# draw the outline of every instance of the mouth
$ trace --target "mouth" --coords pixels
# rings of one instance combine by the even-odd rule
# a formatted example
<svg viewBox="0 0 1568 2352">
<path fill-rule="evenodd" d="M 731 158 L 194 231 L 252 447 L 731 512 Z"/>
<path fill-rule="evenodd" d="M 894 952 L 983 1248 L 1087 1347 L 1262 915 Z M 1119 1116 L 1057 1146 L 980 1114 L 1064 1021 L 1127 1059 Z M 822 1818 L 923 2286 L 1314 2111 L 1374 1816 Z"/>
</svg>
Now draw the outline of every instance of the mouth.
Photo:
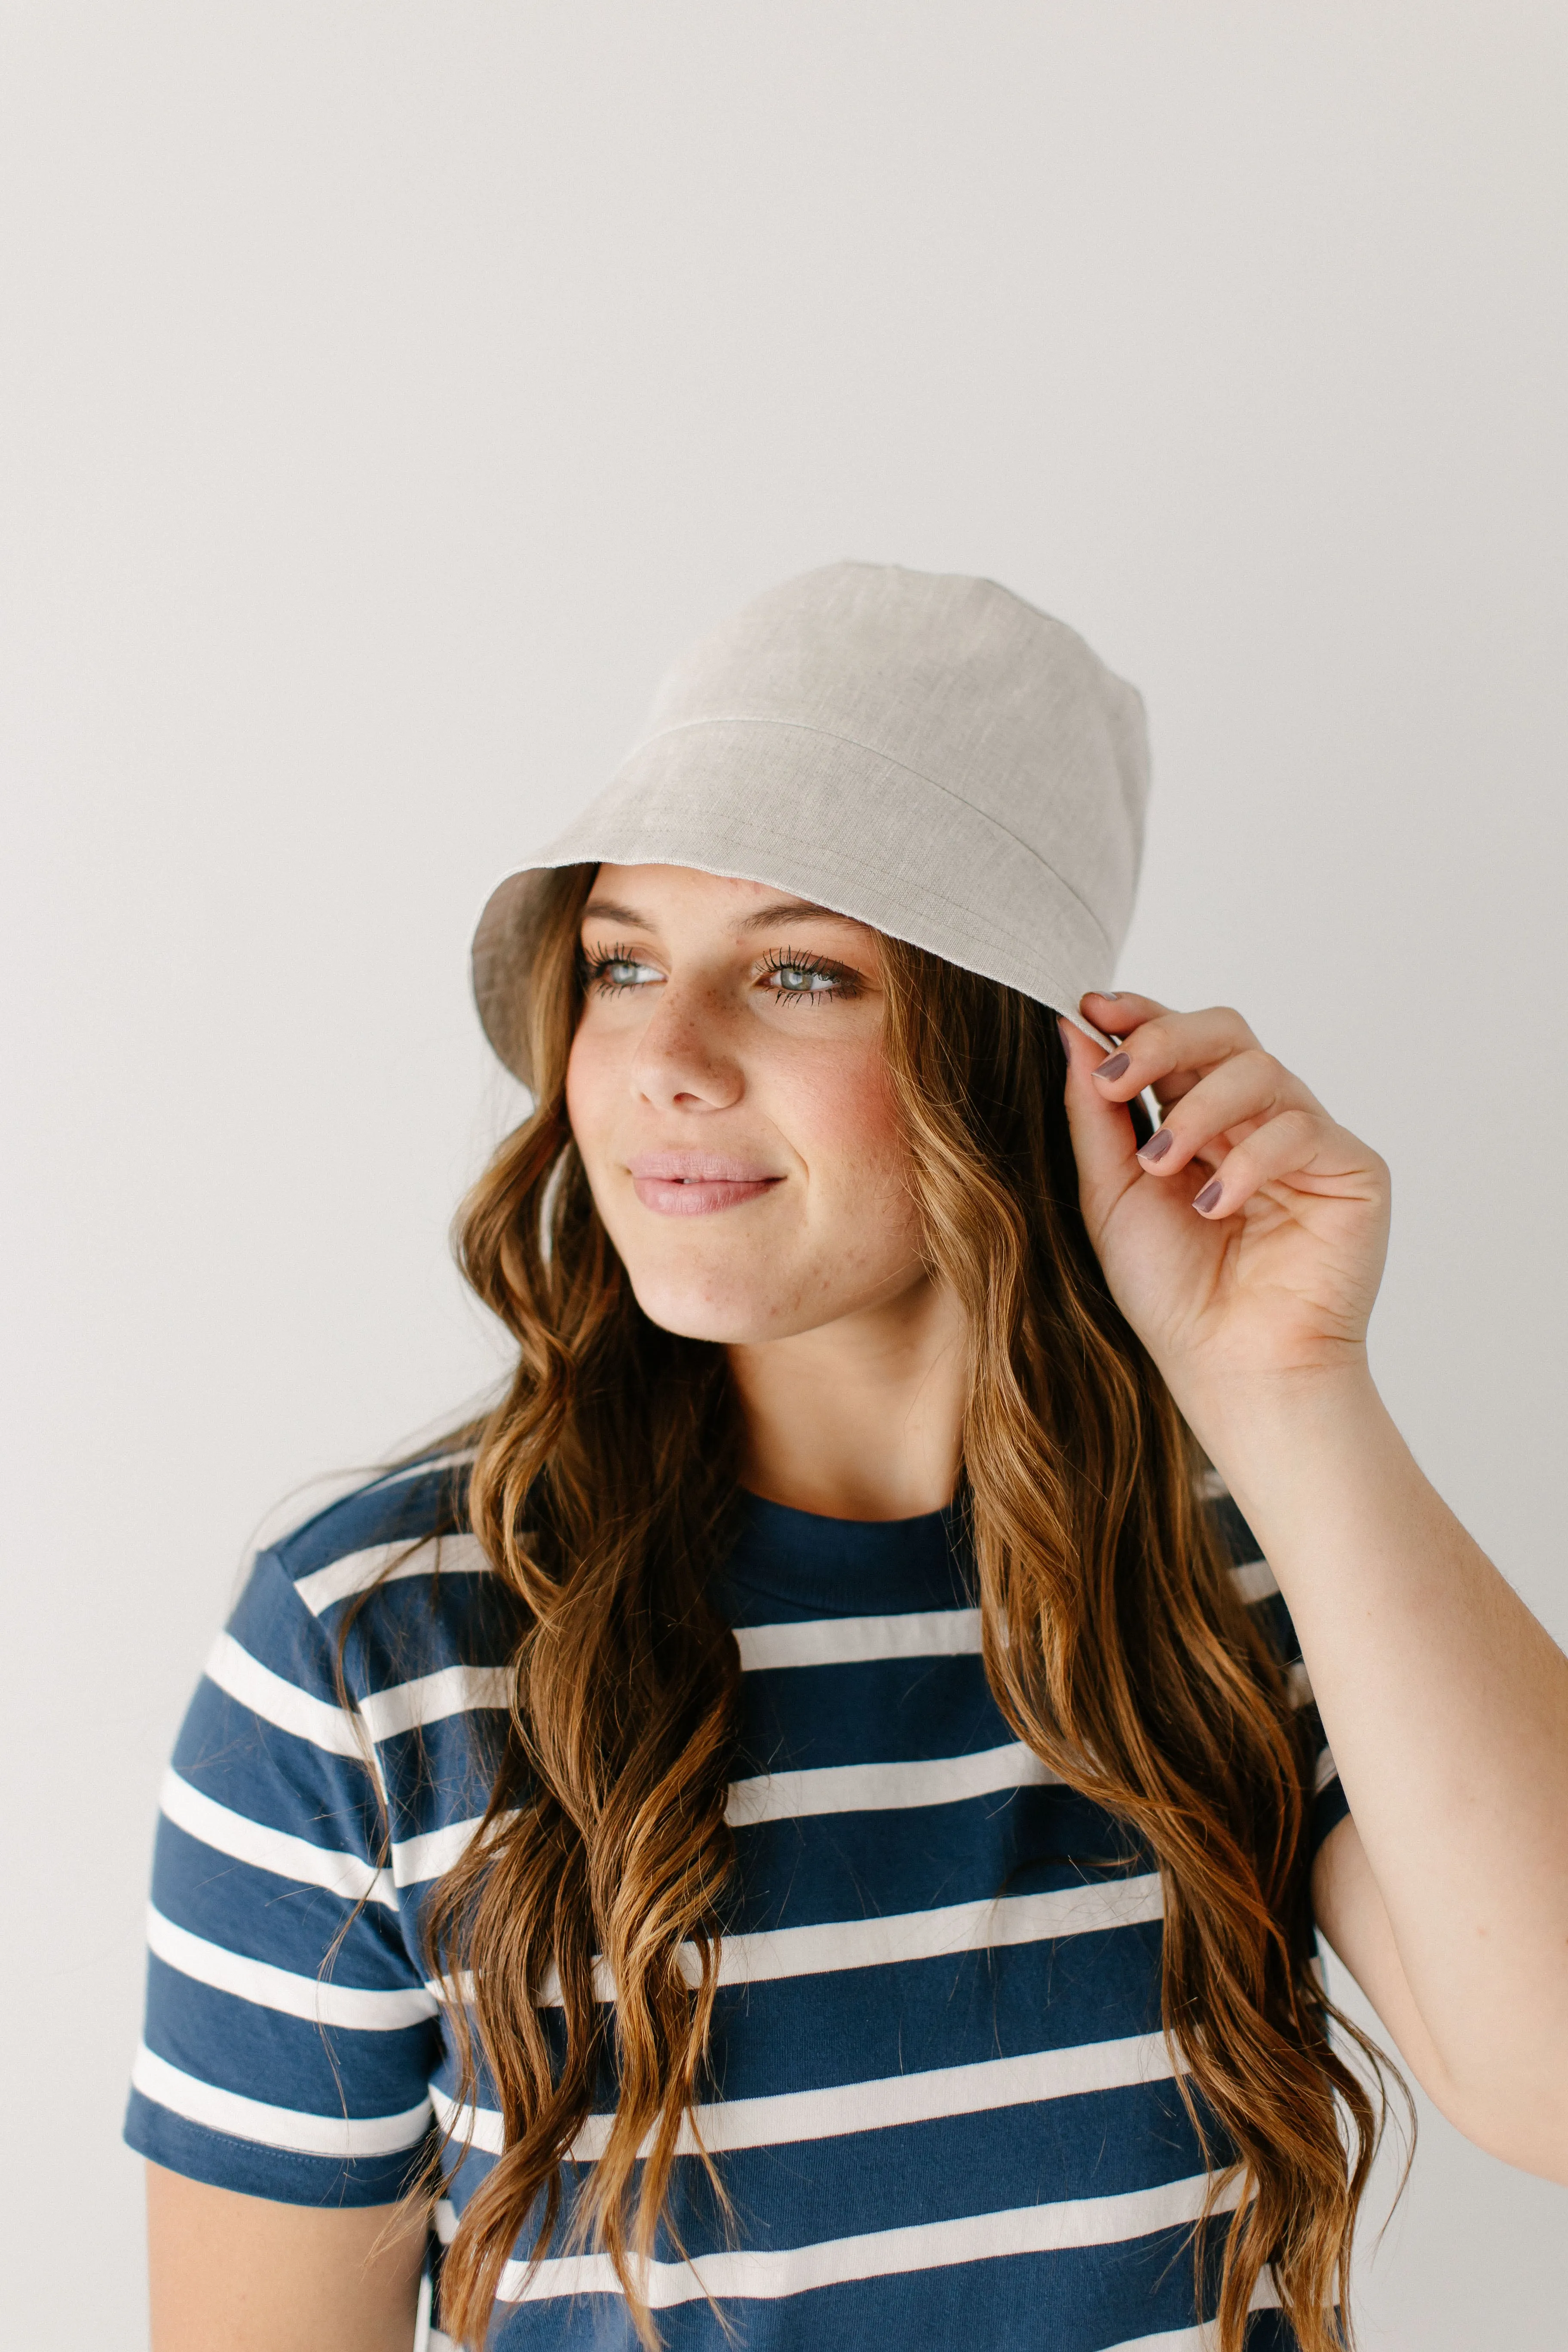
<svg viewBox="0 0 1568 2352">
<path fill-rule="evenodd" d="M 639 1154 L 626 1164 L 639 1202 L 658 1214 L 679 1216 L 703 1215 L 731 1208 L 765 1195 L 784 1181 L 783 1177 L 747 1162 L 723 1156 L 684 1153 Z"/>
</svg>

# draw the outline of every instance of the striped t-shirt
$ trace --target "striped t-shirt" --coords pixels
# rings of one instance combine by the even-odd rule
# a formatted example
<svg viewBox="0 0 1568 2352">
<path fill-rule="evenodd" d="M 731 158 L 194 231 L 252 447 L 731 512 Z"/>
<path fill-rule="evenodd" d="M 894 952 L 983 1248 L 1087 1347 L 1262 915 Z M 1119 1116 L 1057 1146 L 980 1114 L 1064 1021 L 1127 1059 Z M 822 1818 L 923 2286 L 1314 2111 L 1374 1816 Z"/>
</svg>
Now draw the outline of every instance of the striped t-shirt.
<svg viewBox="0 0 1568 2352">
<path fill-rule="evenodd" d="M 1116 1827 L 1015 1741 L 986 1686 L 972 1592 L 949 1514 L 885 1524 L 831 1521 L 752 1498 L 716 1589 L 742 1663 L 738 1759 L 730 1806 L 739 1858 L 700 2136 L 718 2158 L 735 2219 L 725 2228 L 694 2157 L 678 2158 L 675 2217 L 688 2261 L 662 2244 L 647 2291 L 671 2352 L 945 2352 L 970 2344 L 991 2352 L 1197 2352 L 1201 2337 L 1188 2235 L 1206 2179 L 1160 2031 L 1161 1886 L 1153 1868 L 1128 1867 Z M 506 1621 L 479 1545 L 460 1527 L 460 1463 L 385 1476 L 260 1554 L 188 1713 L 164 1786 L 154 1873 L 145 2041 L 136 2061 L 126 2136 L 161 2166 L 247 2194 L 301 2204 L 378 2204 L 396 2197 L 441 2125 L 469 2144 L 435 2219 L 446 2241 L 500 2147 L 500 2114 L 454 2109 L 455 2073 L 416 1935 L 421 1896 L 460 1851 L 486 1801 L 475 1716 L 505 1706 Z M 497 2339 L 514 2349 L 636 2344 L 608 2261 L 593 2252 L 509 2266 Z M 1283 1603 L 1232 1505 L 1219 1501 L 1242 1592 L 1296 1658 Z M 341 1612 L 391 1564 L 344 1654 L 353 1716 L 340 1705 L 334 1671 Z M 1317 1771 L 1314 1846 L 1346 1810 L 1325 1750 Z M 1249 2343 L 1274 2352 L 1294 2343 L 1264 2282 Z M 591 2165 L 605 2123 L 591 2116 L 573 2154 Z M 446 2344 L 426 2291 L 420 2340 Z"/>
</svg>

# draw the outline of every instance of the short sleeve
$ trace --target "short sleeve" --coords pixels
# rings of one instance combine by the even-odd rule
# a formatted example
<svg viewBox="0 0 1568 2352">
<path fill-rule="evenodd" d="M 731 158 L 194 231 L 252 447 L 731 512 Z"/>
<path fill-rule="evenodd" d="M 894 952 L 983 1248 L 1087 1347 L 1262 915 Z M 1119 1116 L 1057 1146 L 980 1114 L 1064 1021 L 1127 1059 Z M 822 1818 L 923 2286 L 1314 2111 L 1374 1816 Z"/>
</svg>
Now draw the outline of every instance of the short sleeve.
<svg viewBox="0 0 1568 2352">
<path fill-rule="evenodd" d="M 1236 1588 L 1279 1659 L 1285 1672 L 1293 1706 L 1298 1710 L 1307 1734 L 1307 1750 L 1312 1760 L 1309 1801 L 1309 1853 L 1313 1858 L 1329 1834 L 1351 1812 L 1316 1705 L 1308 1671 L 1289 1612 L 1268 1563 L 1237 1505 L 1213 1473 L 1204 1490 Z"/>
<path fill-rule="evenodd" d="M 333 1646 L 274 1554 L 261 1554 L 191 1704 L 163 1788 L 153 1871 L 144 2036 L 135 2063 L 125 2133 L 130 2145 L 162 2166 L 212 2184 L 285 2203 L 367 2205 L 395 2200 L 417 2168 L 432 2128 L 428 2084 L 440 2047 L 436 2008 L 406 1937 L 395 1885 L 382 1863 L 384 1815 L 364 1728 L 337 1697 Z"/>
</svg>

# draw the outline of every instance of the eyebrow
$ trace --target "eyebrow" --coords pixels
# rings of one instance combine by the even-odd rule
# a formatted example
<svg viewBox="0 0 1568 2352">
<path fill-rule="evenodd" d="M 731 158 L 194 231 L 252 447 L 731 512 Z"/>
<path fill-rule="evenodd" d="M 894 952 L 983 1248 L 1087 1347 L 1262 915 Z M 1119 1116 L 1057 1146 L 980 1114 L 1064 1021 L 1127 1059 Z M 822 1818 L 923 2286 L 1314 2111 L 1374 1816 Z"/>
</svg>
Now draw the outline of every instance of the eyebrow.
<svg viewBox="0 0 1568 2352">
<path fill-rule="evenodd" d="M 810 919 L 822 919 L 866 928 L 852 918 L 823 906 L 795 898 L 770 903 L 742 920 L 737 928 L 747 934 L 786 922 Z M 621 903 L 595 898 L 584 908 L 583 920 L 602 919 L 647 929 L 657 928 L 642 911 Z"/>
<path fill-rule="evenodd" d="M 739 927 L 743 931 L 750 932 L 772 927 L 782 922 L 809 919 L 821 919 L 852 924 L 857 928 L 865 928 L 853 919 L 829 908 L 797 898 L 772 902 L 742 920 Z"/>
</svg>

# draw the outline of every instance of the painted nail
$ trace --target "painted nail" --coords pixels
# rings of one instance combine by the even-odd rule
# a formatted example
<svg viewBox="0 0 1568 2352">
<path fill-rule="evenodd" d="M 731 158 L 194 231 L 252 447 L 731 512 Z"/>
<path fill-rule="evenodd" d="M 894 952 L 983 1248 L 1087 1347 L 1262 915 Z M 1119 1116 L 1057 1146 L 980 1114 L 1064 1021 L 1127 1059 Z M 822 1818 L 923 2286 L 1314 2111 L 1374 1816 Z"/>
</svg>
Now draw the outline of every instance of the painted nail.
<svg viewBox="0 0 1568 2352">
<path fill-rule="evenodd" d="M 1173 1138 L 1168 1129 L 1162 1129 L 1154 1134 L 1146 1145 L 1142 1148 L 1137 1156 L 1145 1163 L 1151 1163 L 1163 1158 L 1172 1147 Z"/>
<path fill-rule="evenodd" d="M 1099 992 L 1102 1001 L 1114 1003 L 1120 1001 L 1121 992 L 1114 991 L 1106 991 Z"/>
<path fill-rule="evenodd" d="M 1210 1213 L 1218 1206 L 1223 1188 L 1219 1179 L 1212 1180 L 1198 1194 L 1194 1201 L 1194 1209 L 1205 1213 Z"/>
<path fill-rule="evenodd" d="M 1123 1075 L 1130 1066 L 1130 1055 L 1125 1052 L 1118 1052 L 1104 1059 L 1093 1074 L 1098 1077 L 1113 1080 Z"/>
</svg>

